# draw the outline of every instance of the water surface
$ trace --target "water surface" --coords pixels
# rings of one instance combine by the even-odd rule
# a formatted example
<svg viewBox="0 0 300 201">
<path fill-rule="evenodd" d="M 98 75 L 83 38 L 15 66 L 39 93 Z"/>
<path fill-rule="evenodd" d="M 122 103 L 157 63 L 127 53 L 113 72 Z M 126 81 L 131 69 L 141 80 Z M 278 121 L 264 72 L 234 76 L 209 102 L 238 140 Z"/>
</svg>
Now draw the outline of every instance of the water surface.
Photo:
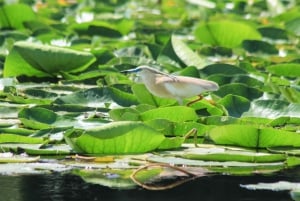
<svg viewBox="0 0 300 201">
<path fill-rule="evenodd" d="M 216 176 L 202 177 L 170 190 L 160 191 L 151 191 L 139 188 L 132 190 L 124 190 L 112 189 L 98 185 L 84 182 L 80 177 L 69 174 L 57 174 L 59 173 L 40 175 L 6 176 L 0 176 L 0 201 L 105 201 L 155 201 L 194 201 L 198 200 L 205 201 L 260 201 L 287 201 L 292 200 L 286 191 L 277 192 L 267 191 L 251 191 L 240 187 L 240 184 L 249 184 L 261 182 L 276 182 L 282 180 L 295 182 L 300 180 L 300 176 L 296 174 L 298 171 L 294 170 L 284 175 L 272 176 L 250 176 L 246 177 L 238 176 Z"/>
</svg>

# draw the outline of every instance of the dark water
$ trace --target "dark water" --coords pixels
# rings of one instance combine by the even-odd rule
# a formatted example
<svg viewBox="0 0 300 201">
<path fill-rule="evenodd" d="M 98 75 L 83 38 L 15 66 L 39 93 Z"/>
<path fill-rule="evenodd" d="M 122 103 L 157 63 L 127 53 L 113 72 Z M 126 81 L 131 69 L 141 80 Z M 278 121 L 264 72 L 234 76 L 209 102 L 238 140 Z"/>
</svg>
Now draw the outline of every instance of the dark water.
<svg viewBox="0 0 300 201">
<path fill-rule="evenodd" d="M 287 191 L 276 192 L 268 191 L 252 191 L 241 188 L 239 184 L 248 184 L 262 182 L 276 182 L 281 180 L 299 182 L 300 178 L 299 171 L 295 170 L 293 172 L 280 176 L 254 176 L 248 177 L 226 176 L 213 176 L 200 178 L 173 189 L 164 191 L 150 191 L 139 188 L 134 190 L 120 190 L 112 189 L 98 185 L 85 183 L 80 177 L 68 174 L 60 174 L 16 176 L 0 176 L 0 201 L 107 201 L 163 201 L 194 201 L 198 200 L 205 201 L 260 201 L 287 201 L 292 200 Z"/>
</svg>

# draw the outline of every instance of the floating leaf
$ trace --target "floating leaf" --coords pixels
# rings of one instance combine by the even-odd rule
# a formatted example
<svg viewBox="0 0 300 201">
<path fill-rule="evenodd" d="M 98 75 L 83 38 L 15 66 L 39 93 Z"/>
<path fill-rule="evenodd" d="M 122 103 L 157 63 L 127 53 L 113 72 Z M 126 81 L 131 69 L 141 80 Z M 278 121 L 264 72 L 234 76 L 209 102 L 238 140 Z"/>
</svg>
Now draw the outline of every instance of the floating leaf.
<svg viewBox="0 0 300 201">
<path fill-rule="evenodd" d="M 114 109 L 109 111 L 110 118 L 114 120 L 115 121 L 139 121 L 140 119 L 139 113 L 136 109 L 132 108 L 117 108 L 119 109 Z"/>
<path fill-rule="evenodd" d="M 13 134 L 15 134 L 23 136 L 28 136 L 34 133 L 36 131 L 32 130 L 23 128 L 0 128 L 0 133 Z"/>
<path fill-rule="evenodd" d="M 105 107 L 105 103 L 113 101 L 123 106 L 129 106 L 135 104 L 137 104 L 137 101 L 135 97 L 131 94 L 124 92 L 113 87 L 105 87 L 101 88 L 97 87 L 98 88 L 92 88 L 72 93 L 72 94 L 57 98 L 54 103 L 61 104 L 72 104 L 85 106 L 94 107 Z"/>
<path fill-rule="evenodd" d="M 202 58 L 197 54 L 190 49 L 186 44 L 177 37 L 173 35 L 171 38 L 173 48 L 175 53 L 183 63 L 187 66 L 194 66 L 198 68 L 199 69 L 204 68 L 206 63 L 204 59 L 205 58 Z"/>
<path fill-rule="evenodd" d="M 98 128 L 91 129 L 83 131 L 81 130 L 69 130 L 65 135 L 67 142 L 75 151 L 79 153 L 100 154 L 119 154 L 142 153 L 152 151 L 160 145 L 164 139 L 164 135 L 149 127 L 139 122 L 130 122 L 115 122 L 107 124 Z"/>
<path fill-rule="evenodd" d="M 0 143 L 20 143 L 35 144 L 39 144 L 44 143 L 45 140 L 43 138 L 31 137 L 24 136 L 13 134 L 6 134 L 2 133 L 1 135 L 0 133 Z"/>
<path fill-rule="evenodd" d="M 233 83 L 242 83 L 252 87 L 261 87 L 265 84 L 264 83 L 255 78 L 250 77 L 249 75 L 243 74 L 223 75 L 225 74 L 213 74 L 209 76 L 208 75 L 207 79 L 217 82 L 220 86 L 223 85 Z"/>
<path fill-rule="evenodd" d="M 46 45 L 42 45 L 28 42 L 16 42 L 12 50 L 8 56 L 5 62 L 4 69 L 4 77 L 19 76 L 24 75 L 41 77 L 57 75 L 63 72 L 68 72 L 70 73 L 79 72 L 85 69 L 92 63 L 95 61 L 95 57 L 91 54 L 86 52 L 78 51 L 65 48 L 58 47 Z"/>
<path fill-rule="evenodd" d="M 190 159 L 196 160 L 213 161 L 235 161 L 242 162 L 263 163 L 285 161 L 287 157 L 283 154 L 277 154 L 261 153 L 253 152 L 242 150 L 237 151 L 220 149 L 216 148 L 215 150 L 213 149 L 208 149 L 209 151 L 200 149 L 200 152 L 197 148 L 195 151 L 181 155 L 180 157 Z"/>
<path fill-rule="evenodd" d="M 134 22 L 130 20 L 123 20 L 118 23 L 110 23 L 105 21 L 97 21 L 87 22 L 73 25 L 70 27 L 80 34 L 84 35 L 85 34 L 92 36 L 97 35 L 113 38 L 118 38 L 122 36 L 123 34 L 127 34 L 132 28 L 134 24 Z"/>
<path fill-rule="evenodd" d="M 209 131 L 209 138 L 217 144 L 228 145 L 232 145 L 245 147 L 260 148 L 282 146 L 289 146 L 300 147 L 300 135 L 296 133 L 272 128 L 258 128 L 257 126 L 247 125 L 226 125 L 224 126 L 219 126 L 214 128 Z"/>
<path fill-rule="evenodd" d="M 300 36 L 300 17 L 294 19 L 287 21 L 289 22 L 286 22 L 285 26 L 287 30 L 293 33 L 297 36 Z"/>
<path fill-rule="evenodd" d="M 3 163 L 28 163 L 35 162 L 39 161 L 40 157 L 31 157 L 18 155 L 14 155 L 10 153 L 0 153 L 0 164 Z"/>
<path fill-rule="evenodd" d="M 196 121 L 198 118 L 198 117 L 194 109 L 188 107 L 182 106 L 175 106 L 171 107 L 164 107 L 150 110 L 143 113 L 141 113 L 141 119 L 144 121 L 146 121 L 154 119 L 165 119 L 176 122 L 192 121 Z"/>
<path fill-rule="evenodd" d="M 148 161 L 160 163 L 167 163 L 177 165 L 198 166 L 205 167 L 209 167 L 213 170 L 219 168 L 217 167 L 222 167 L 217 171 L 221 173 L 223 168 L 223 172 L 237 171 L 236 170 L 232 168 L 238 168 L 243 169 L 248 168 L 246 170 L 248 174 L 253 173 L 251 174 L 258 173 L 253 170 L 258 169 L 270 169 L 274 170 L 274 169 L 278 171 L 284 167 L 284 163 L 280 162 L 268 163 L 253 163 L 245 162 L 227 161 L 223 162 L 213 161 L 208 161 L 194 160 L 181 158 L 170 156 L 151 156 L 147 158 Z"/>
<path fill-rule="evenodd" d="M 244 40 L 242 43 L 243 46 L 248 52 L 253 53 L 259 53 L 274 54 L 278 54 L 278 51 L 275 46 L 270 44 L 270 43 L 264 41 L 256 40 Z"/>
<path fill-rule="evenodd" d="M 230 94 L 227 95 L 218 101 L 218 103 L 223 105 L 227 110 L 229 115 L 235 117 L 241 117 L 244 112 L 249 110 L 250 106 L 250 102 L 248 99 L 241 96 L 234 95 Z"/>
<path fill-rule="evenodd" d="M 207 66 L 203 69 L 200 71 L 202 71 L 206 74 L 211 75 L 219 74 L 230 75 L 230 76 L 234 75 L 243 74 L 247 74 L 247 72 L 243 69 L 239 67 L 232 65 L 228 64 L 224 64 L 220 63 L 221 64 L 212 64 Z"/>
<path fill-rule="evenodd" d="M 73 153 L 71 151 L 71 147 L 65 144 L 51 145 L 36 144 L 32 144 L 24 142 L 25 143 L 8 143 L 0 144 L 0 149 L 3 151 L 10 151 L 16 153 L 25 153 L 29 155 L 48 155 L 46 156 L 54 155 L 58 156 L 59 155 L 65 155 Z M 45 143 L 45 142 L 46 141 L 42 142 Z"/>
<path fill-rule="evenodd" d="M 275 75 L 291 77 L 299 77 L 300 75 L 300 64 L 298 63 L 284 63 L 282 64 L 278 64 L 272 65 L 267 67 L 267 70 L 271 73 L 275 74 Z"/>
<path fill-rule="evenodd" d="M 184 137 L 173 137 L 169 138 L 165 138 L 162 142 L 157 149 L 160 150 L 166 150 L 171 149 L 180 148 L 183 143 L 184 143 L 185 139 Z"/>
<path fill-rule="evenodd" d="M 130 175 L 131 175 L 133 171 L 131 170 L 123 170 L 125 169 L 117 170 L 111 170 L 113 169 L 107 170 L 86 170 L 82 169 L 84 170 L 76 170 L 72 172 L 74 174 L 79 176 L 86 182 L 99 185 L 106 186 L 113 189 L 123 189 L 125 190 L 132 189 L 136 188 L 137 185 L 130 179 Z"/>
<path fill-rule="evenodd" d="M 133 94 L 125 92 L 114 87 L 108 87 L 109 92 L 111 97 L 113 101 L 122 106 L 127 106 L 127 107 L 132 105 L 136 105 L 138 104 L 138 100 L 137 99 Z"/>
<path fill-rule="evenodd" d="M 0 11 L 0 28 L 9 28 L 20 29 L 24 28 L 24 22 L 36 19 L 36 16 L 34 12 L 31 7 L 25 4 L 11 4 L 7 5 L 1 6 Z"/>
<path fill-rule="evenodd" d="M 94 107 L 103 107 L 104 103 L 108 102 L 112 100 L 109 94 L 109 92 L 107 88 L 102 88 L 96 87 L 98 88 L 94 88 L 83 90 L 78 91 L 62 97 L 57 98 L 55 101 L 56 104 L 70 104 L 87 106 Z"/>
<path fill-rule="evenodd" d="M 20 111 L 18 116 L 19 118 L 25 126 L 30 127 L 28 128 L 41 129 L 50 128 L 53 123 L 57 120 L 58 116 L 57 114 L 49 110 L 42 108 L 34 107 L 36 108 L 26 108 Z"/>
<path fill-rule="evenodd" d="M 258 30 L 264 38 L 265 37 L 270 38 L 276 40 L 281 40 L 279 39 L 286 40 L 288 39 L 286 30 L 280 28 L 274 27 L 261 27 L 263 28 L 259 28 Z"/>
<path fill-rule="evenodd" d="M 2 164 L 0 166 L 0 173 L 3 175 L 15 175 L 34 174 L 43 174 L 55 172 L 65 172 L 71 169 L 71 168 L 65 165 L 53 163 L 54 162 L 46 162 L 40 163 L 36 162 L 32 162 L 30 163 L 16 163 L 10 164 L 12 163 Z M 35 160 L 39 157 L 29 157 L 29 160 Z M 26 161 L 26 158 L 23 159 Z"/>
<path fill-rule="evenodd" d="M 258 40 L 262 39 L 260 33 L 255 30 L 255 29 L 244 22 L 224 20 L 220 20 L 218 21 L 211 21 L 199 24 L 195 31 L 195 35 L 197 39 L 205 43 L 207 43 L 213 45 L 228 47 L 232 48 L 235 47 L 239 46 L 242 42 L 244 40 Z"/>
<path fill-rule="evenodd" d="M 108 121 L 100 121 L 102 120 L 93 121 L 86 119 L 86 120 L 78 118 L 75 118 L 69 115 L 59 115 L 51 110 L 40 107 L 34 107 L 32 108 L 25 108 L 19 112 L 19 118 L 23 124 L 27 127 L 35 129 L 37 129 L 62 128 L 67 129 L 71 127 L 80 128 L 88 128 L 102 125 Z"/>
<path fill-rule="evenodd" d="M 256 100 L 251 103 L 250 110 L 244 113 L 243 116 L 251 116 L 262 117 L 275 118 L 283 116 L 298 117 L 300 117 L 300 104 L 298 103 L 289 103 L 285 101 L 279 100 Z"/>
<path fill-rule="evenodd" d="M 231 84 L 227 84 L 220 87 L 218 91 L 214 92 L 215 94 L 219 96 L 224 97 L 228 94 L 231 94 L 244 97 L 250 100 L 252 100 L 261 97 L 263 94 L 263 92 L 259 89 L 243 84 L 237 83 L 233 83 Z"/>
<path fill-rule="evenodd" d="M 205 133 L 208 129 L 208 126 L 195 122 L 173 122 L 169 120 L 165 119 L 153 119 L 145 122 L 146 124 L 162 133 L 166 136 L 178 136 L 182 137 L 186 135 L 187 133 L 193 129 L 196 129 L 197 131 L 197 136 L 201 136 L 203 137 Z"/>
<path fill-rule="evenodd" d="M 155 106 L 161 106 L 172 105 L 177 102 L 175 99 L 169 99 L 157 97 L 153 95 L 146 89 L 145 85 L 141 84 L 133 84 L 132 87 L 133 94 L 136 96 L 138 101 L 143 104 L 147 104 Z"/>
</svg>

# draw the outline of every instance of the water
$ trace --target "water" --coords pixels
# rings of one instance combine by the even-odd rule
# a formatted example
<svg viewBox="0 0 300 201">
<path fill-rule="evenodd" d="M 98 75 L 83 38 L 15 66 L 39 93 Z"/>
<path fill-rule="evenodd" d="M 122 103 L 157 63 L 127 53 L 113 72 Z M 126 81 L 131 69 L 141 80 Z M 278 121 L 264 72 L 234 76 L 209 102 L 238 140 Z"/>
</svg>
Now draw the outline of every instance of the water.
<svg viewBox="0 0 300 201">
<path fill-rule="evenodd" d="M 194 201 L 198 200 L 205 201 L 254 201 L 287 201 L 292 200 L 287 191 L 274 192 L 270 191 L 251 191 L 240 187 L 239 184 L 248 184 L 262 182 L 276 182 L 282 180 L 289 181 L 293 181 L 297 180 L 297 175 L 295 178 L 295 171 L 283 176 L 253 176 L 249 177 L 233 176 L 216 176 L 202 177 L 170 190 L 162 191 L 150 191 L 139 188 L 132 190 L 122 190 L 112 189 L 94 184 L 85 183 L 80 177 L 69 174 L 24 175 L 22 176 L 0 176 L 0 201 L 105 201 L 155 201 Z"/>
</svg>

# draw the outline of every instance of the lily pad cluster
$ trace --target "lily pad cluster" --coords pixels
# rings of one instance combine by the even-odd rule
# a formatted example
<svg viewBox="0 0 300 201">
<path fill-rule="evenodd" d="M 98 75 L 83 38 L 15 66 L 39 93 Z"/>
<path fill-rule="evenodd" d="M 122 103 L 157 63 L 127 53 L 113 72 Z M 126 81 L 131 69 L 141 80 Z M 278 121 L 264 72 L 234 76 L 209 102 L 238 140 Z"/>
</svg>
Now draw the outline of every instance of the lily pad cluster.
<svg viewBox="0 0 300 201">
<path fill-rule="evenodd" d="M 42 159 L 36 156 L 52 155 L 67 158 L 74 154 L 98 156 L 121 156 L 126 158 L 127 168 L 137 169 L 139 162 L 131 161 L 135 154 L 145 154 L 140 165 L 145 165 L 148 161 L 158 163 L 181 165 L 192 167 L 209 167 L 209 171 L 237 174 L 270 173 L 299 165 L 300 129 L 300 64 L 299 55 L 300 5 L 295 1 L 252 1 L 191 1 L 169 0 L 143 2 L 127 0 L 107 1 L 103 2 L 78 0 L 79 1 L 18 1 L 11 4 L 2 1 L 0 9 L 0 148 L 2 153 L 27 154 L 19 159 L 11 160 L 6 157 L 0 157 L 0 163 L 27 162 L 37 162 Z M 221 88 L 217 92 L 203 94 L 206 98 L 189 106 L 180 105 L 174 100 L 155 97 L 142 84 L 135 82 L 135 77 L 122 74 L 122 70 L 133 68 L 140 65 L 148 65 L 168 73 L 201 78 L 217 82 Z M 76 171 L 85 178 L 92 178 L 94 173 Z M 80 165 L 63 161 L 66 170 Z M 121 171 L 112 173 L 128 179 L 130 171 L 125 174 Z M 96 173 L 109 180 L 104 170 Z M 208 171 L 203 171 L 195 176 L 205 175 Z M 98 168 L 94 157 L 92 165 Z M 104 163 L 117 163 L 115 159 Z M 155 170 L 152 176 L 161 174 Z M 185 104 L 193 99 L 184 100 Z M 205 146 L 200 150 L 197 146 Z M 26 159 L 28 155 L 34 157 Z M 122 169 L 119 165 L 115 169 Z"/>
</svg>

